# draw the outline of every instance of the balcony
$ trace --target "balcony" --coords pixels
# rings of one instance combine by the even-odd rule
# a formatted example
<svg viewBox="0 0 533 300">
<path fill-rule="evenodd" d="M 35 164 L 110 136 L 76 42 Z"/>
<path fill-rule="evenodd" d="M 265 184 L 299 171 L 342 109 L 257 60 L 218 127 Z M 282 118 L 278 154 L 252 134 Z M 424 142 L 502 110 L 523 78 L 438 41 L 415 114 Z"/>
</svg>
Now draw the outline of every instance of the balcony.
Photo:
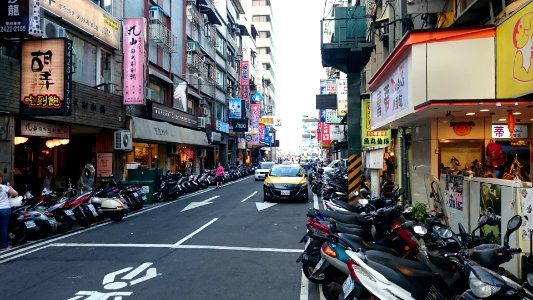
<svg viewBox="0 0 533 300">
<path fill-rule="evenodd" d="M 165 48 L 171 53 L 177 52 L 177 37 L 163 24 L 159 20 L 151 19 L 149 24 L 149 28 L 150 40 L 156 43 L 157 46 L 161 48 Z"/>
<path fill-rule="evenodd" d="M 495 0 L 459 0 L 457 4 L 457 17 L 452 25 L 453 27 L 482 25 L 487 23 L 492 24 L 494 23 L 494 19 L 502 9 L 502 4 L 505 1 Z"/>
<path fill-rule="evenodd" d="M 350 73 L 356 71 L 364 66 L 368 62 L 373 46 L 372 34 L 367 37 L 368 28 L 367 23 L 366 8 L 363 6 L 353 6 L 351 7 L 335 7 L 335 19 L 323 19 L 321 22 L 321 43 L 322 63 L 323 67 L 333 67 L 345 73 Z"/>
</svg>

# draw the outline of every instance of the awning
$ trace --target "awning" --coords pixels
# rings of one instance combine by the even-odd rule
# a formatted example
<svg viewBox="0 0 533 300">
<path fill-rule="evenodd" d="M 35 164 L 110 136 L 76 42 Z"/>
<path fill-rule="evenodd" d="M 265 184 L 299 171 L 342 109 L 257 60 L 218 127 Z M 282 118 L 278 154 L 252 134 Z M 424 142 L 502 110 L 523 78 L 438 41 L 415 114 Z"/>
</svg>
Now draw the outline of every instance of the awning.
<svg viewBox="0 0 533 300">
<path fill-rule="evenodd" d="M 239 23 L 237 21 L 237 25 L 240 30 L 241 36 L 250 36 L 250 34 L 245 24 Z"/>
<path fill-rule="evenodd" d="M 169 84 L 173 85 L 174 83 L 171 79 L 166 76 L 158 71 L 151 68 L 149 68 L 149 75 L 152 75 L 161 80 Z"/>
<path fill-rule="evenodd" d="M 133 122 L 133 126 L 132 134 L 134 139 L 147 141 L 164 142 L 204 146 L 211 146 L 208 142 L 206 133 L 204 132 L 173 125 L 165 122 L 160 122 L 136 117 L 132 117 Z"/>
</svg>

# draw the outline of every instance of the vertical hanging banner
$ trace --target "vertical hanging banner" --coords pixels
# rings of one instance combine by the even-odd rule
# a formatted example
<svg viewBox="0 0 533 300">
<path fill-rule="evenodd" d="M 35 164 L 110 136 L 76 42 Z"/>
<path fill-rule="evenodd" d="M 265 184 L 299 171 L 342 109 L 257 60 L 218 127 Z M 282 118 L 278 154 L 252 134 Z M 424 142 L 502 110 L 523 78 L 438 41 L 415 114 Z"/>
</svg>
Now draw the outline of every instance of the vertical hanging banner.
<svg viewBox="0 0 533 300">
<path fill-rule="evenodd" d="M 65 39 L 41 39 L 39 40 L 27 40 L 22 42 L 21 61 L 21 99 L 19 107 L 21 115 L 31 115 L 64 116 L 71 115 L 72 107 L 72 75 L 71 71 L 72 41 Z"/>
<path fill-rule="evenodd" d="M 362 147 L 385 146 L 389 147 L 391 143 L 391 129 L 383 130 L 371 130 L 371 106 L 370 99 L 362 99 L 362 116 L 361 125 Z"/>
<path fill-rule="evenodd" d="M 252 126 L 252 132 L 254 133 L 258 133 L 259 129 L 260 108 L 260 105 L 258 104 L 251 104 L 251 109 L 252 117 L 251 122 Z"/>
<path fill-rule="evenodd" d="M 341 79 L 337 80 L 337 114 L 335 114 L 339 117 L 342 117 L 346 115 L 348 110 L 348 90 L 347 79 Z"/>
<path fill-rule="evenodd" d="M 144 80 L 145 72 L 144 68 L 145 46 L 145 18 L 135 18 L 133 19 L 123 19 L 123 34 L 124 68 L 123 91 L 124 89 L 123 102 L 124 105 L 144 105 Z"/>
<path fill-rule="evenodd" d="M 259 138 L 261 142 L 264 142 L 265 138 L 265 124 L 261 124 L 260 122 L 259 127 Z"/>
<path fill-rule="evenodd" d="M 240 78 L 240 83 L 241 87 L 240 92 L 240 98 L 245 101 L 249 101 L 250 97 L 249 76 L 249 62 L 247 61 L 242 61 L 241 63 Z"/>
<path fill-rule="evenodd" d="M 326 123 L 320 123 L 321 129 L 321 141 L 322 147 L 326 147 L 326 148 L 330 146 L 330 125 Z"/>
<path fill-rule="evenodd" d="M 270 145 L 272 143 L 270 135 L 270 128 L 269 126 L 265 126 L 264 133 L 264 143 L 268 145 Z"/>
</svg>

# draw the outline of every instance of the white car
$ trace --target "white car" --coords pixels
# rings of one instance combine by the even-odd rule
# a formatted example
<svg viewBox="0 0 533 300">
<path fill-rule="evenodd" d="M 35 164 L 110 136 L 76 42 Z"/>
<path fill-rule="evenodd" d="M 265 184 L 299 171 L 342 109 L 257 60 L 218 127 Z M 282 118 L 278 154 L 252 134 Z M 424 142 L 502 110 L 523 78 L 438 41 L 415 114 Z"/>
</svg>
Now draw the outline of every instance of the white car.
<svg viewBox="0 0 533 300">
<path fill-rule="evenodd" d="M 324 172 L 327 173 L 333 172 L 333 171 L 337 169 L 346 168 L 347 166 L 347 159 L 343 159 L 341 160 L 334 160 L 329 164 L 325 167 L 323 167 Z"/>
<path fill-rule="evenodd" d="M 276 163 L 272 162 L 260 162 L 258 167 L 255 171 L 254 177 L 256 181 L 260 179 L 262 179 L 264 180 L 268 175 L 271 169 L 274 165 Z"/>
</svg>

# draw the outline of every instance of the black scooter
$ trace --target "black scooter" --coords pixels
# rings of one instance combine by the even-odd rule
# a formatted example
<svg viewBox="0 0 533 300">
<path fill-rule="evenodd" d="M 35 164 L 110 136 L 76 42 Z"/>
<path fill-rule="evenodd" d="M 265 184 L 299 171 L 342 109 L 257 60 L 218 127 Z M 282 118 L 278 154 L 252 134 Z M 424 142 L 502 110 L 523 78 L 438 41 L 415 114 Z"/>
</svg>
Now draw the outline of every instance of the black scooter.
<svg viewBox="0 0 533 300">
<path fill-rule="evenodd" d="M 156 186 L 156 190 L 153 195 L 154 202 L 159 202 L 173 200 L 177 199 L 180 191 L 178 185 L 178 181 L 173 179 L 172 173 L 168 172 L 167 171 L 167 175 L 163 175 L 159 180 L 159 182 Z"/>
</svg>

